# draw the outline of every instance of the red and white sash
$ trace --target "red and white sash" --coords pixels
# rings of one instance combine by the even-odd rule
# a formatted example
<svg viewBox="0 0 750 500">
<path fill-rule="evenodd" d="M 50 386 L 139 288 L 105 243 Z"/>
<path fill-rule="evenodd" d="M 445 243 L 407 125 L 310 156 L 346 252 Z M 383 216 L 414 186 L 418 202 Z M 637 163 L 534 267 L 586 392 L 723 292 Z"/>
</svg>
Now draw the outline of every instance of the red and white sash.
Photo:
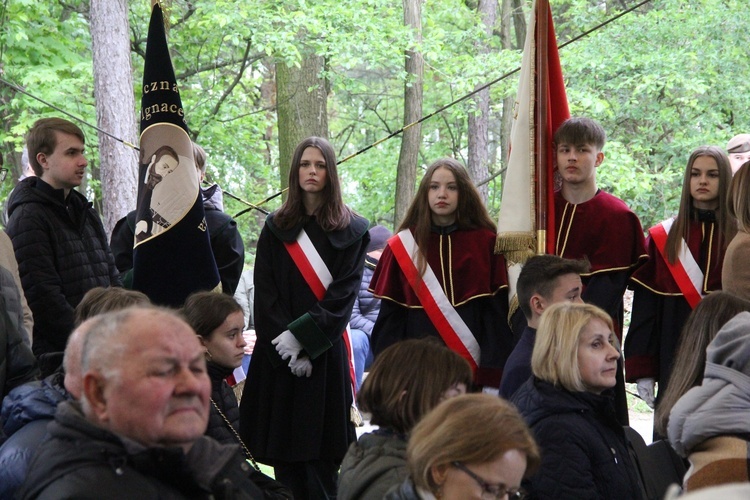
<svg viewBox="0 0 750 500">
<path fill-rule="evenodd" d="M 294 242 L 285 242 L 285 247 L 311 289 L 318 300 L 322 300 L 328 287 L 333 280 L 332 276 L 327 266 L 303 228 Z M 356 381 L 354 367 L 354 360 L 348 323 L 342 335 L 348 356 L 350 377 L 352 388 L 352 394 L 356 396 Z"/>
<path fill-rule="evenodd" d="M 695 260 L 687 244 L 684 239 L 681 239 L 677 262 L 671 264 L 667 258 L 666 247 L 667 237 L 675 219 L 669 219 L 656 225 L 649 231 L 656 246 L 667 266 L 672 276 L 691 308 L 695 308 L 703 297 L 702 291 L 703 287 L 704 275 L 698 264 Z"/>
<path fill-rule="evenodd" d="M 410 230 L 406 229 L 400 232 L 390 239 L 388 243 L 400 268 L 417 296 L 427 315 L 437 330 L 446 345 L 466 359 L 476 373 L 480 359 L 480 347 L 470 329 L 459 315 L 445 294 L 432 269 L 427 265 L 423 276 L 420 277 L 416 261 L 419 249 Z"/>
</svg>

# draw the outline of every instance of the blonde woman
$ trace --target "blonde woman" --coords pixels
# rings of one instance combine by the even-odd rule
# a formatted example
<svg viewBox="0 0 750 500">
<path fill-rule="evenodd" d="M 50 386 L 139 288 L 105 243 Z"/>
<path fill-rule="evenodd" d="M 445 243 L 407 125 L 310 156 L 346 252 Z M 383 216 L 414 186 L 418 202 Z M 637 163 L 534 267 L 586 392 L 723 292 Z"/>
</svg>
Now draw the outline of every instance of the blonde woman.
<svg viewBox="0 0 750 500">
<path fill-rule="evenodd" d="M 535 498 L 608 499 L 642 499 L 639 473 L 630 457 L 628 444 L 622 427 L 616 419 L 613 402 L 619 351 L 611 317 L 600 308 L 589 304 L 559 303 L 551 306 L 542 314 L 532 356 L 532 376 L 511 398 L 525 419 L 543 452 L 540 470 L 523 485 Z"/>
</svg>

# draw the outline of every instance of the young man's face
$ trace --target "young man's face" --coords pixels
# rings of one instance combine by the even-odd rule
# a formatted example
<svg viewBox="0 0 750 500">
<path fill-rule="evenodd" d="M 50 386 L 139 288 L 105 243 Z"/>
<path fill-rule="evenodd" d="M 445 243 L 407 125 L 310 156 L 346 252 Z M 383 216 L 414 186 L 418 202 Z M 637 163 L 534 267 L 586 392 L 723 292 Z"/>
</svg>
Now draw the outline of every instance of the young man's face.
<svg viewBox="0 0 750 500">
<path fill-rule="evenodd" d="M 734 175 L 745 162 L 750 161 L 750 151 L 745 151 L 747 152 L 730 153 L 729 156 L 732 173 Z"/>
<path fill-rule="evenodd" d="M 84 155 L 84 143 L 74 135 L 55 131 L 56 145 L 52 154 L 46 155 L 40 152 L 37 156 L 37 160 L 42 167 L 43 171 L 41 178 L 55 189 L 63 189 L 67 191 L 80 185 L 84 177 L 87 161 Z"/>
<path fill-rule="evenodd" d="M 539 294 L 533 294 L 531 301 L 532 310 L 537 319 L 541 316 L 542 312 L 553 304 L 562 302 L 583 303 L 582 296 L 583 287 L 581 277 L 576 273 L 567 273 L 556 278 L 554 287 L 549 295 L 545 297 Z"/>
<path fill-rule="evenodd" d="M 565 142 L 556 145 L 556 155 L 557 167 L 564 182 L 575 185 L 591 183 L 595 182 L 595 169 L 600 165 L 604 158 L 604 154 L 593 144 L 570 144 Z"/>
</svg>

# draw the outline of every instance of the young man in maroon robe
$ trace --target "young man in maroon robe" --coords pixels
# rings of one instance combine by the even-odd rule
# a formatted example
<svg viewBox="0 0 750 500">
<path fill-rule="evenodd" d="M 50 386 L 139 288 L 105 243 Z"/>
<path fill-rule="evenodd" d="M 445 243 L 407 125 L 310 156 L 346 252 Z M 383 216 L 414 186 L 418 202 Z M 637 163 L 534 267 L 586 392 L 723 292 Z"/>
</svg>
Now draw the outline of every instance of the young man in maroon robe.
<svg viewBox="0 0 750 500">
<path fill-rule="evenodd" d="M 615 324 L 616 333 L 621 341 L 623 317 L 623 296 L 630 275 L 636 267 L 644 262 L 647 257 L 642 227 L 638 218 L 622 200 L 597 188 L 596 170 L 604 160 L 603 147 L 606 141 L 606 134 L 601 125 L 589 118 L 574 117 L 565 121 L 558 129 L 554 138 L 558 171 L 562 180 L 562 188 L 555 193 L 555 208 L 556 254 L 567 259 L 587 259 L 591 267 L 590 272 L 581 276 L 584 284 L 583 301 L 600 307 L 610 314 Z M 618 369 L 615 402 L 618 418 L 624 426 L 629 422 L 622 369 Z"/>
</svg>

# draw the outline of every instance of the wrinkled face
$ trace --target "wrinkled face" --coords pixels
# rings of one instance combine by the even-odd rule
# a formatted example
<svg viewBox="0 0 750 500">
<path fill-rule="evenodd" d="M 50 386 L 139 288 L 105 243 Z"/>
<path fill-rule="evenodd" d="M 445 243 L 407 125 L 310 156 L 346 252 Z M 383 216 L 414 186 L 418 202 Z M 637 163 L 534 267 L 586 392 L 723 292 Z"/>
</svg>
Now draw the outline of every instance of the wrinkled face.
<svg viewBox="0 0 750 500">
<path fill-rule="evenodd" d="M 327 184 L 327 167 L 325 159 L 321 151 L 315 147 L 309 147 L 304 150 L 300 159 L 299 176 L 299 183 L 302 190 L 307 193 L 321 193 Z"/>
<path fill-rule="evenodd" d="M 241 365 L 246 343 L 242 334 L 244 327 L 244 316 L 242 311 L 237 311 L 230 314 L 220 326 L 210 334 L 208 339 L 202 338 L 201 341 L 210 355 L 211 361 L 222 367 L 234 369 Z"/>
<path fill-rule="evenodd" d="M 443 226 L 453 224 L 455 221 L 459 198 L 458 187 L 454 174 L 446 168 L 441 167 L 435 170 L 430 181 L 428 192 L 428 201 L 431 212 L 432 222 L 438 225 Z"/>
<path fill-rule="evenodd" d="M 690 174 L 690 192 L 693 202 L 693 207 L 701 209 L 714 209 L 718 207 L 719 199 L 719 169 L 717 163 L 713 157 L 707 156 L 699 156 L 694 160 Z"/>
<path fill-rule="evenodd" d="M 525 454 L 518 450 L 512 448 L 492 462 L 461 464 L 462 468 L 451 465 L 447 467 L 441 489 L 443 500 L 458 500 L 481 499 L 486 500 L 498 498 L 503 499 L 507 498 L 507 494 L 500 494 L 508 491 L 515 492 L 520 488 L 521 481 L 525 472 L 527 463 Z"/>
<path fill-rule="evenodd" d="M 108 378 L 103 388 L 104 407 L 97 416 L 104 426 L 113 432 L 130 438 L 146 446 L 180 446 L 187 451 L 195 440 L 204 434 L 207 426 L 211 385 L 205 366 L 204 351 L 192 329 L 185 323 L 165 315 L 160 315 L 157 321 L 145 321 L 136 327 L 131 320 L 128 325 L 133 332 L 122 355 L 121 372 Z"/>
<path fill-rule="evenodd" d="M 169 154 L 163 154 L 159 160 L 157 160 L 154 166 L 154 172 L 162 176 L 166 176 L 172 172 L 177 168 L 179 163 L 178 160 L 173 157 Z"/>
<path fill-rule="evenodd" d="M 598 394 L 609 388 L 613 388 L 616 382 L 617 361 L 620 356 L 615 344 L 617 340 L 614 334 L 606 323 L 596 318 L 589 321 L 580 336 L 577 355 L 579 371 L 584 385 L 587 391 Z"/>
<path fill-rule="evenodd" d="M 37 159 L 43 170 L 42 179 L 55 189 L 63 189 L 67 191 L 80 185 L 84 177 L 87 161 L 84 155 L 84 143 L 74 135 L 55 131 L 56 143 L 54 151 L 49 156 L 38 152 Z"/>
<path fill-rule="evenodd" d="M 557 167 L 564 181 L 574 185 L 595 183 L 595 170 L 601 163 L 604 157 L 603 153 L 593 144 L 575 144 L 561 143 L 556 146 L 556 155 Z"/>
<path fill-rule="evenodd" d="M 750 151 L 746 151 L 748 152 L 734 153 L 729 154 L 729 158 L 732 172 L 733 176 L 745 162 L 750 161 Z"/>
</svg>

